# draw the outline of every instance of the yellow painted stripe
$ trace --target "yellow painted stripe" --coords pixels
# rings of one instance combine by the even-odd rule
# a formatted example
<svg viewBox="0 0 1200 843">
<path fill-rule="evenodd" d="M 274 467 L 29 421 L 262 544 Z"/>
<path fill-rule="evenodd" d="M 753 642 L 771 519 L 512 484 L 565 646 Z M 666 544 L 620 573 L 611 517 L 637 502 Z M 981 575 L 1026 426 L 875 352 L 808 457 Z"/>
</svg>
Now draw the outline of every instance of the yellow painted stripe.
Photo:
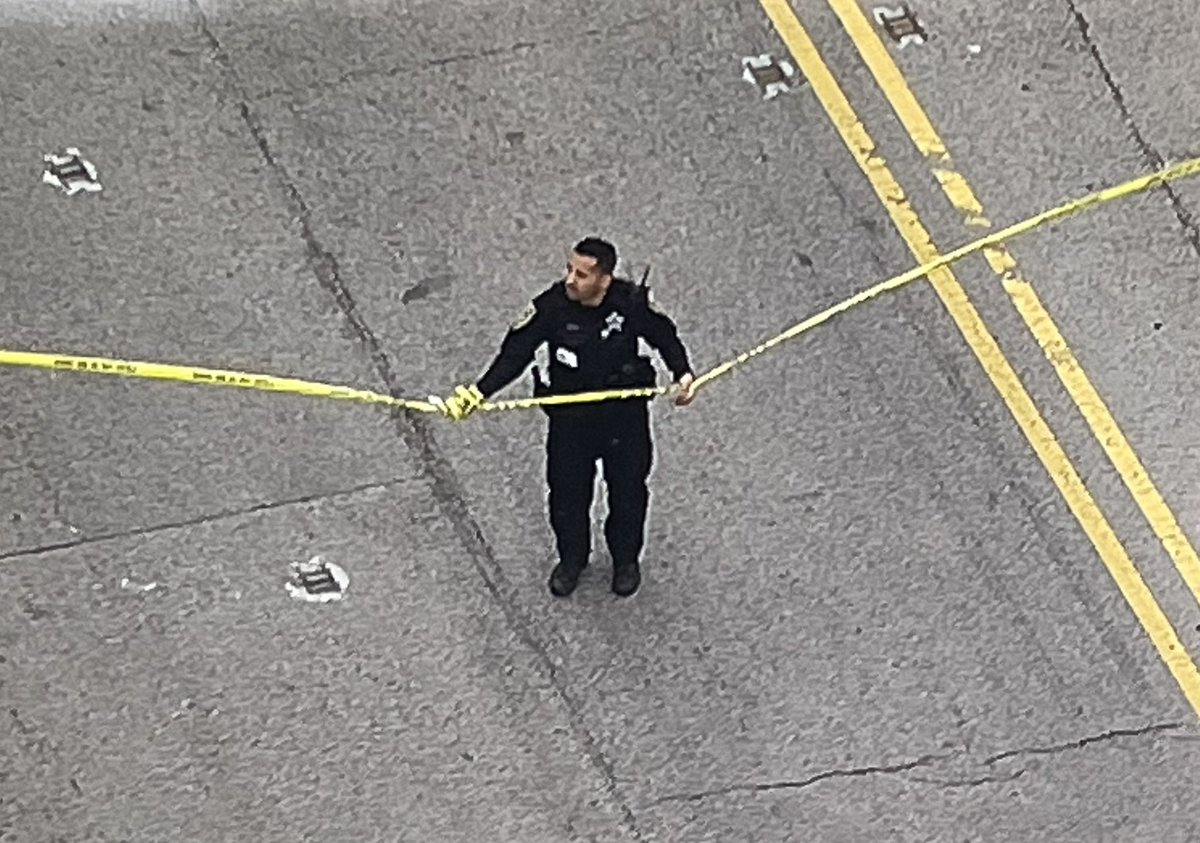
<svg viewBox="0 0 1200 843">
<path fill-rule="evenodd" d="M 1017 264 L 1002 243 L 983 252 L 990 266 L 1003 280 L 1004 286 L 1020 315 L 1057 372 L 1059 378 L 1195 598 L 1200 604 L 1200 558 L 1145 468 L 1029 282 L 1023 278 Z M 948 149 L 868 18 L 853 0 L 827 0 L 849 35 L 918 150 L 928 158 L 950 202 L 969 216 L 983 217 L 983 208 L 964 177 L 956 173 L 952 179 L 947 175 L 953 167 Z"/>
<path fill-rule="evenodd" d="M 1073 513 L 1194 710 L 1200 715 L 1200 672 L 1185 651 L 1175 631 L 1022 384 L 950 269 L 945 267 L 928 273 L 933 287 Z M 806 32 L 786 0 L 758 0 L 845 143 L 913 254 L 922 264 L 938 257 L 937 249 L 862 124 Z"/>
<path fill-rule="evenodd" d="M 1200 559 L 1185 533 L 1100 396 L 1089 380 L 1030 284 L 1019 278 L 1005 281 L 1005 287 L 1018 310 L 1034 335 L 1112 462 L 1195 598 L 1200 603 Z"/>
<path fill-rule="evenodd" d="M 975 200 L 973 195 L 963 176 L 954 170 L 939 166 L 934 168 L 933 173 L 943 190 L 957 208 L 964 213 L 964 219 L 967 224 L 973 226 L 990 227 L 991 223 L 983 214 L 982 206 Z"/>
</svg>

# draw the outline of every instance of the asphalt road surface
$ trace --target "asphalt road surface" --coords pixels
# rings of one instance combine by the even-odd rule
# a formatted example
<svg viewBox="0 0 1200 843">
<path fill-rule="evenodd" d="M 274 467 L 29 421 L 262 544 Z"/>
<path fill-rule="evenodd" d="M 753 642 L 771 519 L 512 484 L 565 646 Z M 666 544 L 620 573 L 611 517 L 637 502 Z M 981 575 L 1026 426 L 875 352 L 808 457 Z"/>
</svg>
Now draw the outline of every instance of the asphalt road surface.
<svg viewBox="0 0 1200 843">
<path fill-rule="evenodd" d="M 554 554 L 544 516 L 543 415 L 534 408 L 451 420 L 305 396 L 0 366 L 0 839 L 7 841 L 1100 841 L 1196 841 L 1200 594 L 1189 587 L 1200 539 L 1200 327 L 1200 179 L 1186 179 L 1088 210 L 861 305 L 708 383 L 690 408 L 655 402 L 656 455 L 643 589 L 628 601 L 610 594 L 604 543 L 574 597 L 555 601 L 545 587 Z M 559 276 L 571 243 L 592 232 L 615 240 L 628 276 L 646 266 L 701 370 L 927 258 L 1071 199 L 1200 154 L 1197 31 L 1189 1 L 1085 0 L 916 3 L 925 43 L 895 41 L 866 7 L 841 0 L 550 3 L 243 0 L 102 3 L 0 2 L 0 348 L 179 363 L 299 377 L 422 398 L 478 376 L 528 297 Z M 314 605 L 287 595 L 289 565 L 319 554 L 350 573 L 344 600 Z M 43 155 L 70 147 L 96 166 L 103 191 L 70 195 L 42 181 Z M 764 54 L 795 67 L 789 90 L 771 97 L 743 74 L 742 58 Z"/>
</svg>

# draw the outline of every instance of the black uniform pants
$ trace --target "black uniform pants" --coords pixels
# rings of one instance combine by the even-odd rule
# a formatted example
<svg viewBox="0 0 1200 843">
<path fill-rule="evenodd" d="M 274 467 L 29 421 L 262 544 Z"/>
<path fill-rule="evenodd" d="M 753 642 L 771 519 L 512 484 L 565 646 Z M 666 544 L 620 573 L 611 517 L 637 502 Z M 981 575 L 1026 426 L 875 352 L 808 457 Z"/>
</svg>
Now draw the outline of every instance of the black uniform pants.
<svg viewBox="0 0 1200 843">
<path fill-rule="evenodd" d="M 551 412 L 547 442 L 547 471 L 549 520 L 556 537 L 559 560 L 570 567 L 581 568 L 587 564 L 591 549 L 591 513 L 597 460 L 602 462 L 609 512 L 603 530 L 615 567 L 638 562 L 644 543 L 645 523 L 649 497 L 648 480 L 653 460 L 648 402 L 635 399 L 579 405 Z"/>
</svg>

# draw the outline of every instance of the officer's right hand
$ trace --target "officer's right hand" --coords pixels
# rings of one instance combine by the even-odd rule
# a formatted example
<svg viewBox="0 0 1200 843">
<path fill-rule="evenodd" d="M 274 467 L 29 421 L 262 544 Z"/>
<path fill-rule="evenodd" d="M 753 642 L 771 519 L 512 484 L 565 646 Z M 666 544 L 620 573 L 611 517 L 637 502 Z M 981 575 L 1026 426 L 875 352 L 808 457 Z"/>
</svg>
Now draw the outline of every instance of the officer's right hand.
<svg viewBox="0 0 1200 843">
<path fill-rule="evenodd" d="M 482 405 L 484 397 L 477 387 L 473 385 L 460 385 L 456 387 L 454 394 L 444 399 L 435 399 L 435 403 L 453 420 L 459 421 L 467 417 Z"/>
</svg>

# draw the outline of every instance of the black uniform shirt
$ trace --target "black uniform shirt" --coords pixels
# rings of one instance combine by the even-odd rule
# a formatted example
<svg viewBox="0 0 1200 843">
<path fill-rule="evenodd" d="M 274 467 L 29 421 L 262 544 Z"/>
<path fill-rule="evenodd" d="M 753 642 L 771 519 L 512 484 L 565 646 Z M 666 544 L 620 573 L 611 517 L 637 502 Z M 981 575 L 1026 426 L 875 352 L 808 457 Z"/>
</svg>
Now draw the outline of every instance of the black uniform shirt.
<svg viewBox="0 0 1200 843">
<path fill-rule="evenodd" d="M 563 281 L 558 281 L 534 298 L 506 333 L 498 354 L 476 384 L 485 399 L 506 386 L 528 366 L 542 342 L 549 344 L 549 394 L 564 394 L 596 390 L 655 386 L 653 364 L 637 352 L 639 335 L 660 353 L 675 379 L 694 372 L 673 320 L 652 306 L 647 292 L 626 279 L 614 278 L 600 305 L 588 306 L 568 299 Z"/>
</svg>

